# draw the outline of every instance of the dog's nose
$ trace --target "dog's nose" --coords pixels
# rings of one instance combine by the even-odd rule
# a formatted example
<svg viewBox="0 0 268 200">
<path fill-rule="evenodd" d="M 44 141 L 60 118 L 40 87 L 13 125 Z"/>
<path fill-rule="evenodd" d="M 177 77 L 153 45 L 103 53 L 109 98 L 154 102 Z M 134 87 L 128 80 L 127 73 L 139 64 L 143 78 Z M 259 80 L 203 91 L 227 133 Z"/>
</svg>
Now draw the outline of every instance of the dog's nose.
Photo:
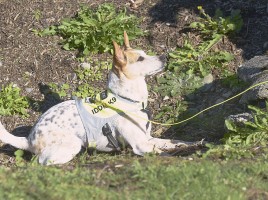
<svg viewBox="0 0 268 200">
<path fill-rule="evenodd" d="M 166 63 L 167 59 L 165 54 L 161 54 L 163 55 L 159 56 L 159 60 L 163 62 L 164 63 Z"/>
</svg>

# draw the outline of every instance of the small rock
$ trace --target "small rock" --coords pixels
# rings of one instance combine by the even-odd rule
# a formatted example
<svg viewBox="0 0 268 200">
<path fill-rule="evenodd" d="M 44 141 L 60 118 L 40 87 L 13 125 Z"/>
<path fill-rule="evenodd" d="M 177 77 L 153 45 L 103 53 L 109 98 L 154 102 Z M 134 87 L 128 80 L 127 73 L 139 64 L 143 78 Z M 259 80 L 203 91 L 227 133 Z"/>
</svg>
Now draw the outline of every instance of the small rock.
<svg viewBox="0 0 268 200">
<path fill-rule="evenodd" d="M 23 74 L 26 74 L 24 75 L 28 77 L 32 76 L 32 73 L 31 73 L 27 71 Z"/>
<path fill-rule="evenodd" d="M 25 89 L 27 93 L 31 93 L 33 90 L 33 88 L 25 88 Z"/>
<path fill-rule="evenodd" d="M 170 26 L 170 23 L 166 23 L 167 26 Z"/>
<path fill-rule="evenodd" d="M 255 101 L 261 99 L 268 99 L 268 83 L 266 83 L 261 85 L 260 85 L 254 88 L 253 88 L 244 94 L 242 96 L 239 102 L 239 103 L 244 104 L 249 103 L 251 101 Z M 268 81 L 268 73 L 262 72 L 264 73 L 260 74 L 255 82 L 253 82 L 251 86 L 252 86 L 259 83 L 264 81 Z"/>
<path fill-rule="evenodd" d="M 228 117 L 226 119 L 231 121 L 235 123 L 236 125 L 240 126 L 244 126 L 244 123 L 243 122 L 251 121 L 253 120 L 253 116 L 249 113 L 240 113 L 242 114 L 232 115 L 231 115 Z"/>
<path fill-rule="evenodd" d="M 255 57 L 246 62 L 241 66 L 238 69 L 238 74 L 239 78 L 240 78 L 246 82 L 251 83 L 251 86 L 268 80 L 268 56 L 255 56 Z M 268 84 L 266 83 L 253 88 L 244 94 L 242 96 L 239 102 L 243 104 L 260 99 L 268 99 Z"/>
<path fill-rule="evenodd" d="M 77 80 L 77 74 L 76 73 L 72 73 L 71 76 L 71 80 L 73 81 Z"/>
<path fill-rule="evenodd" d="M 203 82 L 205 84 L 209 84 L 213 82 L 214 80 L 214 78 L 212 74 L 208 74 L 208 75 L 204 77 Z"/>
<path fill-rule="evenodd" d="M 213 85 L 214 78 L 212 74 L 208 74 L 208 75 L 204 77 L 203 82 L 204 86 L 202 87 L 202 91 L 206 92 L 210 90 L 211 90 L 211 89 Z"/>
<path fill-rule="evenodd" d="M 120 168 L 124 166 L 123 164 L 119 164 L 115 165 L 115 168 Z"/>
<path fill-rule="evenodd" d="M 166 95 L 163 99 L 163 101 L 168 100 L 170 98 L 167 96 Z"/>
<path fill-rule="evenodd" d="M 81 63 L 81 65 L 80 66 L 85 69 L 90 69 L 91 65 L 90 63 Z"/>
<path fill-rule="evenodd" d="M 2 61 L 0 61 L 0 67 L 4 66 L 3 65 Z"/>
<path fill-rule="evenodd" d="M 267 68 L 268 62 L 268 56 L 255 56 L 255 57 L 242 64 L 238 69 L 238 74 L 239 78 L 246 82 L 253 83 L 263 71 Z"/>
</svg>

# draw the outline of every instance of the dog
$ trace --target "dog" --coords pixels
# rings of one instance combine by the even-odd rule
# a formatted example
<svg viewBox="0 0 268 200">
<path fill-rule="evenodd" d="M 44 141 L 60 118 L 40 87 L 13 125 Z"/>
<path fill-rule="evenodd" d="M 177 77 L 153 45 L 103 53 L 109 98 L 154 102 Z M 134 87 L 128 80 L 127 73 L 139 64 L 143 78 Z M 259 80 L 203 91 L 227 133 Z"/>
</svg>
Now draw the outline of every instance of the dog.
<svg viewBox="0 0 268 200">
<path fill-rule="evenodd" d="M 119 145 L 130 145 L 135 154 L 143 156 L 144 154 L 154 152 L 161 155 L 167 155 L 166 150 L 175 148 L 181 145 L 189 145 L 190 142 L 185 142 L 177 140 L 161 139 L 150 136 L 151 125 L 148 121 L 148 112 L 146 112 L 148 93 L 145 77 L 156 74 L 164 69 L 165 61 L 165 56 L 148 56 L 144 51 L 132 49 L 129 43 L 128 35 L 124 31 L 124 48 L 121 48 L 117 43 L 113 41 L 113 66 L 108 75 L 108 90 L 95 99 L 87 98 L 83 101 L 78 99 L 65 101 L 52 107 L 43 114 L 36 123 L 31 130 L 28 137 L 17 137 L 9 133 L 0 122 L 0 140 L 4 143 L 9 144 L 17 148 L 32 152 L 37 155 L 39 163 L 44 165 L 61 164 L 67 163 L 71 160 L 81 151 L 82 147 L 86 148 L 93 144 L 98 151 L 110 152 L 119 150 Z M 106 100 L 106 104 L 99 104 L 95 102 L 99 97 L 99 101 Z M 101 117 L 100 122 L 94 122 L 93 117 Z M 86 112 L 90 113 L 84 118 L 81 116 Z M 85 124 L 91 122 L 90 127 Z M 124 109 L 128 109 L 125 113 Z M 106 114 L 103 114 L 104 110 Z"/>
</svg>

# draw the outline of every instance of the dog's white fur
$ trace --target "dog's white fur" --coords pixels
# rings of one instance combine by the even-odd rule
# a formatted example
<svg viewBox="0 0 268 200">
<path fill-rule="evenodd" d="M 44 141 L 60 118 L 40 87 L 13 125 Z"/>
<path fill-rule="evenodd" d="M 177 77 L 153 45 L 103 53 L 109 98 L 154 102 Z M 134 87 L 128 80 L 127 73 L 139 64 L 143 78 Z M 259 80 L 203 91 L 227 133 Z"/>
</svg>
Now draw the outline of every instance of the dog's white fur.
<svg viewBox="0 0 268 200">
<path fill-rule="evenodd" d="M 71 160 L 74 156 L 80 152 L 82 146 L 87 147 L 87 139 L 85 131 L 74 100 L 70 100 L 59 104 L 51 108 L 41 116 L 32 129 L 28 137 L 16 137 L 8 132 L 0 122 L 0 140 L 15 147 L 29 151 L 37 155 L 40 163 L 45 165 L 54 164 L 62 164 Z M 109 74 L 108 83 L 108 87 L 113 93 L 135 101 L 143 102 L 147 102 L 148 95 L 147 86 L 145 80 L 145 76 L 153 74 L 164 69 L 164 63 L 159 57 L 146 55 L 143 51 L 131 49 L 129 45 L 127 34 L 124 33 L 125 50 L 122 50 L 114 41 L 114 65 Z M 186 145 L 190 143 L 175 140 L 160 139 L 151 137 L 150 132 L 151 126 L 146 130 L 147 121 L 141 119 L 134 116 L 139 116 L 143 118 L 148 118 L 147 114 L 138 109 L 133 115 L 120 115 L 110 123 L 114 130 L 113 136 L 120 141 L 130 145 L 135 154 L 142 155 L 146 153 L 153 152 L 164 154 L 163 150 L 168 149 L 172 149 L 180 145 Z M 107 137 L 102 137 L 99 141 L 95 141 L 97 150 L 107 152 L 115 150 L 113 147 L 107 147 Z"/>
</svg>

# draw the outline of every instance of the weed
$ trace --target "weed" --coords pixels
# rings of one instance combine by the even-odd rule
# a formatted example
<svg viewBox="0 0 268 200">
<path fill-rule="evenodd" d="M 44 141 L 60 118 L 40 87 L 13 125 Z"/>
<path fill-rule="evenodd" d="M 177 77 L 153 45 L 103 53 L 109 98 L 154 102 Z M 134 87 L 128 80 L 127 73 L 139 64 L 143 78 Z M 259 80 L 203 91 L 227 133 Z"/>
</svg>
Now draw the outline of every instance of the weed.
<svg viewBox="0 0 268 200">
<path fill-rule="evenodd" d="M 55 83 L 49 83 L 48 85 L 50 88 L 52 92 L 53 93 L 57 94 L 60 98 L 68 96 L 67 95 L 67 91 L 68 91 L 70 87 L 67 83 L 66 85 L 65 83 L 60 85 Z"/>
<path fill-rule="evenodd" d="M 186 101 L 179 101 L 172 103 L 163 105 L 161 108 L 161 112 L 160 110 L 157 115 L 153 118 L 156 120 L 160 119 L 165 121 L 165 123 L 175 123 L 179 118 L 179 114 L 187 110 L 188 105 Z"/>
<path fill-rule="evenodd" d="M 220 51 L 216 52 L 212 51 L 209 51 L 212 46 L 217 42 L 218 38 L 208 41 L 201 42 L 196 48 L 186 39 L 183 47 L 169 53 L 170 60 L 168 66 L 168 70 L 176 72 L 181 72 L 191 74 L 195 74 L 201 77 L 203 77 L 210 73 L 213 68 L 223 68 L 224 65 L 233 59 L 233 55 L 225 51 Z"/>
<path fill-rule="evenodd" d="M 49 83 L 48 85 L 49 85 L 51 91 L 50 92 L 58 97 L 62 98 L 68 96 L 68 93 L 71 93 L 73 97 L 74 96 L 82 98 L 93 96 L 96 92 L 97 93 L 101 91 L 97 86 L 96 88 L 96 82 L 98 85 L 98 81 L 102 81 L 104 71 L 107 71 L 112 68 L 108 61 L 106 62 L 102 62 L 101 61 L 99 65 L 97 65 L 93 62 L 90 63 L 91 68 L 86 68 L 80 67 L 74 71 L 77 77 L 77 81 L 74 86 L 75 90 L 76 91 L 70 91 L 71 89 L 69 85 L 64 83 L 64 84 Z M 94 85 L 91 84 L 94 82 Z"/>
<path fill-rule="evenodd" d="M 101 91 L 98 87 L 94 86 L 92 86 L 88 83 L 93 82 L 96 84 L 96 81 L 98 81 L 102 80 L 104 71 L 107 71 L 112 68 L 108 61 L 106 62 L 100 62 L 100 64 L 98 65 L 94 64 L 96 63 L 91 62 L 90 68 L 83 68 L 81 67 L 76 70 L 75 71 L 76 74 L 78 79 L 78 85 L 76 89 L 77 90 L 72 93 L 73 96 L 85 98 L 86 97 L 92 96 L 96 93 L 100 92 Z"/>
<path fill-rule="evenodd" d="M 179 113 L 186 111 L 188 106 L 187 102 L 183 100 L 185 96 L 191 93 L 196 89 L 202 86 L 203 85 L 202 80 L 200 77 L 193 74 L 180 74 L 180 76 L 176 76 L 175 73 L 170 73 L 172 72 L 168 71 L 161 77 L 158 77 L 157 80 L 158 86 L 154 87 L 154 91 L 158 92 L 163 97 L 167 96 L 172 98 L 181 99 L 178 101 L 177 99 L 175 102 L 163 105 L 161 108 L 161 110 L 155 117 L 155 119 L 159 119 L 161 118 L 167 120 L 166 123 L 169 123 L 174 122 L 178 119 Z"/>
<path fill-rule="evenodd" d="M 217 69 L 223 75 L 230 74 L 225 67 L 234 57 L 231 53 L 224 51 L 215 51 L 212 47 L 216 45 L 223 37 L 223 36 L 232 32 L 238 32 L 242 26 L 243 22 L 239 11 L 233 11 L 230 16 L 223 18 L 220 10 L 216 10 L 216 15 L 212 18 L 206 14 L 202 7 L 198 7 L 203 18 L 200 18 L 200 21 L 191 23 L 190 27 L 199 30 L 202 36 L 202 41 L 195 45 L 191 44 L 188 37 L 185 40 L 183 46 L 169 53 L 168 71 L 166 72 L 164 76 L 157 79 L 159 85 L 154 88 L 154 90 L 160 92 L 162 96 L 177 97 L 183 99 L 182 97 L 192 92 L 196 89 L 202 86 L 203 82 L 202 80 L 206 75 L 210 74 L 213 69 Z M 162 113 L 166 110 L 173 110 L 172 115 L 168 114 L 173 122 L 180 112 L 185 110 L 185 106 L 181 107 L 181 109 L 174 109 L 172 105 L 167 105 L 162 107 L 160 113 Z M 179 105 L 187 105 L 187 103 L 182 103 Z"/>
<path fill-rule="evenodd" d="M 82 98 L 94 96 L 93 95 L 100 92 L 101 91 L 100 89 L 93 86 L 91 86 L 87 83 L 82 83 L 84 84 L 80 84 L 77 88 L 76 91 L 73 92 L 72 95 L 78 97 Z"/>
<path fill-rule="evenodd" d="M 133 39 L 139 36 L 144 35 L 143 31 L 138 27 L 140 20 L 133 15 L 128 15 L 126 10 L 121 10 L 117 12 L 115 6 L 112 4 L 105 3 L 100 5 L 95 11 L 91 9 L 86 7 L 82 7 L 75 18 L 71 19 L 67 19 L 63 20 L 59 26 L 52 26 L 41 31 L 34 31 L 41 36 L 48 35 L 59 35 L 64 38 L 62 42 L 64 50 L 71 50 L 78 49 L 80 52 L 82 57 L 90 54 L 90 52 L 95 53 L 101 53 L 106 52 L 112 49 L 111 41 L 113 40 L 123 42 L 123 34 L 124 30 L 127 31 L 130 39 Z"/>
<path fill-rule="evenodd" d="M 42 15 L 41 11 L 38 9 L 36 10 L 35 10 L 33 14 L 35 19 L 38 21 L 39 21 Z"/>
<path fill-rule="evenodd" d="M 181 48 L 173 52 L 169 53 L 169 57 L 168 70 L 163 77 L 157 78 L 158 85 L 153 89 L 158 92 L 163 96 L 166 96 L 183 99 L 183 97 L 193 92 L 198 88 L 200 88 L 203 84 L 203 77 L 210 73 L 213 68 L 217 68 L 220 71 L 225 71 L 224 67 L 233 57 L 230 53 L 226 52 L 207 52 L 211 45 L 211 41 L 209 42 L 202 42 L 198 47 L 194 47 L 186 40 L 183 48 Z M 172 105 L 163 106 L 160 112 L 161 113 L 165 112 L 165 110 L 173 110 L 165 115 L 170 116 L 170 120 L 173 121 L 176 119 L 180 112 L 185 111 L 187 103 L 181 102 L 179 109 L 174 109 Z"/>
<path fill-rule="evenodd" d="M 24 151 L 20 149 L 16 150 L 14 153 L 17 167 L 18 166 L 23 166 L 25 164 L 24 161 L 23 157 L 24 153 Z"/>
<path fill-rule="evenodd" d="M 91 66 L 90 68 L 86 68 L 80 67 L 79 68 L 75 70 L 76 75 L 77 75 L 79 81 L 98 81 L 102 79 L 103 77 L 103 72 L 111 69 L 112 65 L 107 61 L 105 62 L 103 61 L 99 63 L 99 65 L 94 64 L 96 63 L 91 62 L 90 65 Z"/>
<path fill-rule="evenodd" d="M 13 86 L 13 84 L 10 84 L 6 86 L 2 86 L 2 88 L 0 91 L 0 115 L 13 115 L 18 114 L 22 116 L 23 117 L 28 117 L 27 108 L 29 107 L 29 103 L 26 97 L 20 95 L 20 88 Z"/>
<path fill-rule="evenodd" d="M 236 32 L 236 33 L 240 31 L 242 27 L 243 23 L 243 20 L 240 14 L 240 10 L 233 10 L 231 11 L 231 15 L 225 18 L 223 16 L 223 12 L 219 9 L 216 10 L 215 15 L 212 19 L 208 14 L 205 13 L 204 9 L 200 6 L 198 6 L 198 10 L 200 11 L 200 15 L 199 22 L 194 22 L 190 24 L 190 27 L 193 28 L 198 29 L 202 34 L 207 36 L 210 37 L 212 36 L 213 38 L 217 36 L 218 35 L 225 35 Z"/>
<path fill-rule="evenodd" d="M 229 131 L 225 135 L 223 139 L 223 145 L 217 147 L 213 146 L 208 146 L 212 149 L 206 154 L 209 155 L 218 154 L 226 158 L 233 158 L 250 157 L 254 156 L 254 153 L 258 153 L 257 149 L 261 151 L 262 147 L 267 147 L 268 137 L 268 102 L 266 102 L 266 108 L 267 109 L 263 110 L 257 107 L 252 106 L 248 106 L 253 113 L 253 121 L 241 121 L 242 125 L 238 125 L 231 121 L 226 119 L 225 124 Z"/>
<path fill-rule="evenodd" d="M 228 34 L 231 32 L 238 32 L 241 28 L 243 21 L 239 11 L 233 11 L 229 17 L 223 18 L 221 10 L 217 10 L 214 18 L 212 18 L 206 14 L 202 7 L 198 7 L 201 14 L 206 18 L 200 18 L 200 21 L 191 23 L 190 27 L 200 30 L 201 34 L 205 34 L 206 36 L 203 41 L 196 46 L 194 46 L 186 39 L 184 43 L 183 47 L 169 53 L 169 56 L 171 59 L 167 68 L 172 71 L 189 71 L 194 73 L 198 75 L 205 76 L 213 67 L 220 68 L 233 59 L 233 55 L 227 52 L 219 51 L 211 51 L 211 48 L 221 40 L 223 36 Z"/>
</svg>

